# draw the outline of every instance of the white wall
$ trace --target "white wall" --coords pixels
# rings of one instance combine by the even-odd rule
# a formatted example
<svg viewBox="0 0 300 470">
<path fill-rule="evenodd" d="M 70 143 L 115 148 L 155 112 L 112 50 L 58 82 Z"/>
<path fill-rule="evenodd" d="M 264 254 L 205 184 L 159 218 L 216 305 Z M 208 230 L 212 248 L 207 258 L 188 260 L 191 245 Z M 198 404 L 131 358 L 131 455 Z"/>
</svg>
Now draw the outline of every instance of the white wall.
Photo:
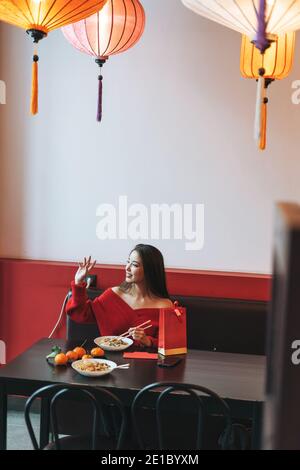
<svg viewBox="0 0 300 470">
<path fill-rule="evenodd" d="M 119 195 L 127 195 L 129 204 L 142 203 L 148 207 L 152 203 L 205 203 L 205 243 L 202 251 L 186 251 L 182 240 L 151 242 L 162 249 L 168 266 L 202 269 L 254 272 L 271 272 L 272 208 L 276 200 L 300 200 L 300 162 L 299 151 L 300 107 L 291 103 L 291 82 L 300 77 L 300 69 L 297 48 L 295 69 L 288 79 L 272 85 L 270 92 L 268 147 L 265 153 L 258 152 L 252 139 L 255 96 L 255 83 L 241 78 L 239 72 L 240 34 L 203 19 L 186 9 L 179 0 L 143 0 L 147 18 L 146 31 L 138 45 L 126 53 L 111 58 L 104 68 L 104 118 L 100 126 L 95 120 L 98 69 L 91 58 L 74 50 L 58 30 L 40 43 L 40 114 L 33 118 L 28 115 L 32 48 L 30 41 L 22 30 L 1 23 L 0 46 L 0 78 L 7 84 L 7 105 L 0 105 L 0 182 L 1 186 L 0 217 L 0 256 L 56 260 L 76 260 L 86 254 L 91 254 L 103 263 L 119 263 L 125 260 L 134 241 L 99 241 L 96 236 L 96 207 L 103 202 L 117 204 Z"/>
</svg>

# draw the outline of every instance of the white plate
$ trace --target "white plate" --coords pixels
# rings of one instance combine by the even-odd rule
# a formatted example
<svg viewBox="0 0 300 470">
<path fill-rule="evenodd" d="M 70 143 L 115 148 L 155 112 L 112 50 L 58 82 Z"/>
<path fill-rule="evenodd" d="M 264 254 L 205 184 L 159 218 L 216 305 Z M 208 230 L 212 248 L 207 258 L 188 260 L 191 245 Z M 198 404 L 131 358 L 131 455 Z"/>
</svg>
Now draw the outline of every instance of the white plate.
<svg viewBox="0 0 300 470">
<path fill-rule="evenodd" d="M 72 368 L 81 375 L 91 377 L 97 377 L 109 374 L 110 373 L 118 366 L 115 362 L 103 359 L 98 359 L 94 358 L 92 359 L 78 360 L 71 363 Z M 94 371 L 96 372 L 86 371 L 81 370 L 76 366 L 79 364 L 83 362 L 96 362 L 103 363 L 107 364 L 110 368 L 106 370 L 102 371 Z"/>
<path fill-rule="evenodd" d="M 124 345 L 117 347 L 107 345 L 104 343 L 102 342 L 106 339 L 111 339 L 118 338 L 118 336 L 103 336 L 95 339 L 94 341 L 97 345 L 98 346 L 104 350 L 109 351 L 122 351 L 126 349 L 133 344 L 133 340 L 129 338 L 121 338 L 124 343 L 126 343 L 126 345 Z"/>
</svg>

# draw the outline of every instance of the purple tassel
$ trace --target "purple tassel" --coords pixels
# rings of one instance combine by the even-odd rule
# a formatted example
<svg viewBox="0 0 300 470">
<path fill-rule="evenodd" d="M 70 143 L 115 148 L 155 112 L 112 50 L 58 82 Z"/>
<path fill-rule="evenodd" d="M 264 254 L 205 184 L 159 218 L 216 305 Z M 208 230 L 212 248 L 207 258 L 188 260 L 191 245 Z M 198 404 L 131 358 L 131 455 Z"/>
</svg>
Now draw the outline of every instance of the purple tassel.
<svg viewBox="0 0 300 470">
<path fill-rule="evenodd" d="M 97 121 L 100 122 L 101 122 L 102 118 L 102 91 L 103 87 L 102 83 L 103 77 L 102 75 L 99 75 L 98 78 L 99 83 L 98 88 L 98 102 L 97 117 Z"/>
<path fill-rule="evenodd" d="M 258 19 L 258 25 L 256 38 L 252 41 L 260 51 L 262 55 L 269 46 L 270 48 L 270 41 L 267 39 L 266 34 L 266 0 L 260 0 L 259 6 Z"/>
</svg>

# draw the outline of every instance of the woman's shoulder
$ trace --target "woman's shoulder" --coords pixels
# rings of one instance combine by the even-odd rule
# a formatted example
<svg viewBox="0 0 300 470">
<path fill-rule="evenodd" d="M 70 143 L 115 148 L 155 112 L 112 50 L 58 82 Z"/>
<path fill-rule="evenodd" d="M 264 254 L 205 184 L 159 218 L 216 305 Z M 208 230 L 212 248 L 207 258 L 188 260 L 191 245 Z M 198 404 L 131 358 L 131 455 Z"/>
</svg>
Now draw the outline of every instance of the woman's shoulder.
<svg viewBox="0 0 300 470">
<path fill-rule="evenodd" d="M 106 302 L 104 301 L 110 300 L 110 299 L 115 297 L 113 291 L 112 293 L 112 288 L 108 288 L 104 290 L 101 295 L 97 297 L 97 300 L 101 302 Z"/>
<path fill-rule="evenodd" d="M 163 308 L 169 308 L 173 306 L 172 300 L 165 298 L 156 297 L 151 299 L 151 307 L 147 307 L 150 308 L 158 308 L 156 309 Z M 120 287 L 119 286 L 115 286 L 110 289 L 109 290 L 123 299 L 124 293 Z"/>
<path fill-rule="evenodd" d="M 119 295 L 120 295 L 121 291 L 119 287 L 120 286 L 115 286 L 109 289 L 106 290 L 110 290 Z"/>
</svg>

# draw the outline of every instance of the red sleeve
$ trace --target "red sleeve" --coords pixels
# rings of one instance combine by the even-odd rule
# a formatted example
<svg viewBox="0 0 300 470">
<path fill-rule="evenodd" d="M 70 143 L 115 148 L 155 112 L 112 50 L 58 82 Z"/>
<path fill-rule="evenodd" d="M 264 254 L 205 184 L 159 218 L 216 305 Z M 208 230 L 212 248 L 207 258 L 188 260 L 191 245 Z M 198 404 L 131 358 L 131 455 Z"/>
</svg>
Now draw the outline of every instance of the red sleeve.
<svg viewBox="0 0 300 470">
<path fill-rule="evenodd" d="M 88 299 L 86 291 L 86 282 L 79 285 L 76 285 L 74 281 L 71 281 L 72 296 L 67 303 L 66 308 L 66 312 L 71 318 L 73 320 L 78 323 L 95 323 L 96 321 L 92 307 L 92 301 Z"/>
</svg>

